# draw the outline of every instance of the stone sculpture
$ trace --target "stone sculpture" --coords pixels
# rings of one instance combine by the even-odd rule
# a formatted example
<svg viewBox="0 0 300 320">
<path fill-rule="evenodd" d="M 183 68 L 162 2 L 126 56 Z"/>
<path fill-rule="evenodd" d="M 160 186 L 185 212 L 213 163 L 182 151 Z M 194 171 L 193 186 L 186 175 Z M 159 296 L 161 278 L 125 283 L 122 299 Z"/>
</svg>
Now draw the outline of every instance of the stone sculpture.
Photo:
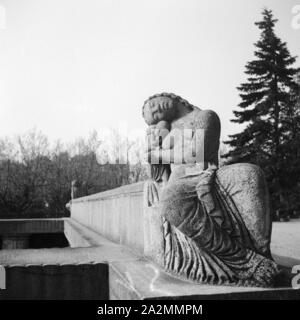
<svg viewBox="0 0 300 320">
<path fill-rule="evenodd" d="M 278 268 L 270 255 L 271 222 L 270 218 L 268 192 L 263 174 L 259 167 L 248 164 L 236 164 L 218 168 L 218 155 L 220 132 L 220 122 L 216 113 L 210 110 L 201 110 L 175 94 L 162 93 L 151 97 L 143 105 L 143 116 L 149 127 L 147 131 L 148 141 L 147 155 L 151 166 L 151 180 L 148 184 L 148 206 L 157 206 L 163 219 L 164 245 L 164 266 L 167 271 L 193 281 L 201 283 L 267 287 L 272 287 L 279 273 Z M 189 150 L 181 158 L 174 152 L 181 149 Z M 180 137 L 172 133 L 182 131 L 183 145 Z M 196 133 L 199 129 L 201 134 L 201 139 L 197 140 Z M 198 150 L 202 150 L 201 156 L 197 158 Z"/>
</svg>

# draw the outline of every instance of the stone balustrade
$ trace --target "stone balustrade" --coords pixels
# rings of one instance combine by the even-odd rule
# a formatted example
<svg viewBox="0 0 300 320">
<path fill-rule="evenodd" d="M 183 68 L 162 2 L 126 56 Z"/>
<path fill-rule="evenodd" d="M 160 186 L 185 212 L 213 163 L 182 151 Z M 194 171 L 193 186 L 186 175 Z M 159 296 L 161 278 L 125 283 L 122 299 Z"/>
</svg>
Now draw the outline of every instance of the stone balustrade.
<svg viewBox="0 0 300 320">
<path fill-rule="evenodd" d="M 75 199 L 70 202 L 71 218 L 92 229 L 113 242 L 130 247 L 138 253 L 150 258 L 162 265 L 163 255 L 163 241 L 162 220 L 156 207 L 148 207 L 144 194 L 145 183 L 141 182 L 139 183 L 124 186 L 111 190 Z"/>
</svg>

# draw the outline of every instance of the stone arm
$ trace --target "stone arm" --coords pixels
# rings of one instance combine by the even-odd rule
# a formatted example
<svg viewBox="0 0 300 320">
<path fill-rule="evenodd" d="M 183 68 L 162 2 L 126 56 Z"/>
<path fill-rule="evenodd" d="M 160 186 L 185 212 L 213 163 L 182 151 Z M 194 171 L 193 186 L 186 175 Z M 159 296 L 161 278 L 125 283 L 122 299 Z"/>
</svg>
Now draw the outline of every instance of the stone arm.
<svg viewBox="0 0 300 320">
<path fill-rule="evenodd" d="M 211 110 L 203 110 L 200 114 L 196 115 L 195 121 L 187 126 L 182 128 L 173 127 L 170 133 L 165 136 L 161 146 L 154 145 L 148 152 L 148 161 L 152 163 L 179 164 L 200 163 L 209 162 L 218 165 L 218 155 L 220 132 L 220 121 L 216 113 Z"/>
<path fill-rule="evenodd" d="M 195 162 L 196 154 L 201 154 L 201 144 L 197 144 L 198 140 L 196 136 L 192 130 L 187 130 L 184 132 L 180 130 L 175 129 L 168 134 L 163 141 L 162 146 L 155 146 L 147 152 L 147 159 L 150 164 L 178 164 L 191 163 Z"/>
</svg>

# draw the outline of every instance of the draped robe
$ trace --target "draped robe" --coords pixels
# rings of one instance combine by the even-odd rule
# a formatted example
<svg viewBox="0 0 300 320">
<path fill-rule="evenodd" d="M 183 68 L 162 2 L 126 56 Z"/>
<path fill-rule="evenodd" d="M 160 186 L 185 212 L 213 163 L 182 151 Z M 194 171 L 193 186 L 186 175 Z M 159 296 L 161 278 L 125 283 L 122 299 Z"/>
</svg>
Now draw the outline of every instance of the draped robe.
<svg viewBox="0 0 300 320">
<path fill-rule="evenodd" d="M 163 226 L 165 246 L 164 263 L 167 270 L 175 274 L 200 283 L 221 284 L 248 286 L 269 287 L 274 286 L 276 276 L 278 272 L 277 266 L 270 256 L 270 229 L 271 223 L 267 214 L 268 201 L 265 180 L 259 168 L 253 165 L 243 164 L 227 166 L 218 170 L 214 167 L 202 171 L 196 164 L 178 166 L 174 169 L 167 184 L 162 190 L 159 201 L 160 210 L 164 220 Z M 252 200 L 247 192 L 252 194 Z M 248 202 L 245 207 L 244 201 Z"/>
</svg>

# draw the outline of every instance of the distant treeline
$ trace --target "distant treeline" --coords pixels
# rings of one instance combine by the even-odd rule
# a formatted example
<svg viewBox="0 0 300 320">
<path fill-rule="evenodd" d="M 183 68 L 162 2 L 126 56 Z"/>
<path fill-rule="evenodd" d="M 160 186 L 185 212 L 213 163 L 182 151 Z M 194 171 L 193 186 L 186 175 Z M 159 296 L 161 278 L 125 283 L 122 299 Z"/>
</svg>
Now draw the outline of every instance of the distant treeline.
<svg viewBox="0 0 300 320">
<path fill-rule="evenodd" d="M 136 182 L 145 179 L 147 168 L 142 162 L 142 152 L 139 139 L 125 142 L 129 153 L 133 153 L 137 159 L 133 164 L 121 162 L 118 158 L 120 143 L 124 145 L 124 138 L 120 136 L 113 129 L 109 142 L 99 139 L 97 133 L 93 132 L 88 139 L 81 138 L 67 146 L 58 141 L 51 147 L 46 136 L 35 129 L 26 134 L 11 138 L 0 139 L 0 218 L 13 218 L 56 217 L 69 216 L 69 211 L 65 208 L 71 197 L 71 184 L 75 182 L 78 196 L 83 196 L 111 189 L 122 185 Z M 110 158 L 114 158 L 114 164 L 109 163 Z"/>
</svg>

